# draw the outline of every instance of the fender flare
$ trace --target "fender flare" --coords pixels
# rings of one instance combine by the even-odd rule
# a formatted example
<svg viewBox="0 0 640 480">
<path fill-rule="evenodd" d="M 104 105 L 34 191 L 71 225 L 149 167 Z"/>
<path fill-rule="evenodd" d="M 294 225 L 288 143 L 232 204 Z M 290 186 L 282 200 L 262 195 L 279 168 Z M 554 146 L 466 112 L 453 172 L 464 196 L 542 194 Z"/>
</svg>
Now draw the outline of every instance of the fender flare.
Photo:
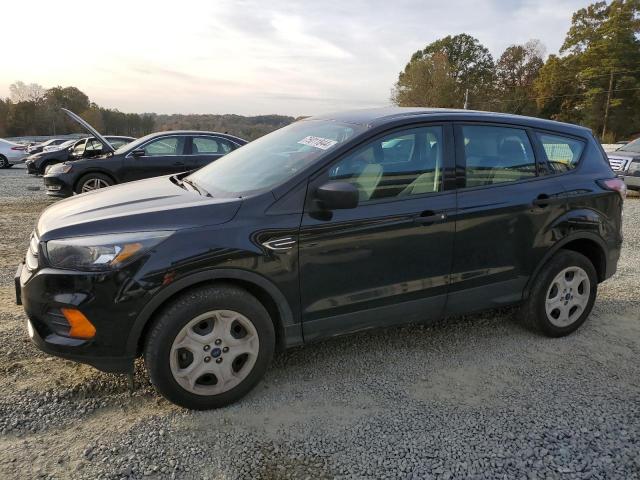
<svg viewBox="0 0 640 480">
<path fill-rule="evenodd" d="M 602 251 L 605 264 L 604 267 L 606 272 L 608 259 L 606 254 L 607 248 L 605 241 L 599 236 L 593 233 L 585 231 L 580 231 L 568 235 L 557 242 L 547 251 L 536 267 L 533 273 L 529 278 L 523 292 L 523 300 L 526 300 L 529 296 L 533 283 L 537 278 L 540 271 L 553 255 L 554 255 L 567 244 L 576 240 L 590 240 L 597 244 Z"/>
<path fill-rule="evenodd" d="M 271 281 L 255 273 L 238 269 L 212 269 L 191 274 L 175 281 L 155 294 L 143 308 L 134 321 L 129 333 L 126 345 L 126 352 L 133 356 L 137 355 L 139 339 L 154 313 L 171 297 L 195 285 L 215 280 L 241 280 L 259 287 L 270 295 L 276 305 L 280 317 L 282 340 L 285 347 L 302 344 L 302 327 L 300 323 L 295 321 L 293 313 L 285 296 Z"/>
</svg>

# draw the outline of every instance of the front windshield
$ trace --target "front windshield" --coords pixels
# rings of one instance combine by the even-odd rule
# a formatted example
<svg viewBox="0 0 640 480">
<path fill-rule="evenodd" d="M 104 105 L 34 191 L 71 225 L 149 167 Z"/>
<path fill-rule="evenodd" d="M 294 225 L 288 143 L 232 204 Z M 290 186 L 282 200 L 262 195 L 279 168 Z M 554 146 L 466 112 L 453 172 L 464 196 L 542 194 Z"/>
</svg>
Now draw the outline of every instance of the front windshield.
<svg viewBox="0 0 640 480">
<path fill-rule="evenodd" d="M 234 196 L 242 196 L 255 191 L 269 189 L 283 183 L 311 164 L 321 156 L 365 130 L 365 126 L 318 120 L 307 120 L 294 123 L 262 137 L 230 153 L 190 175 L 188 179 L 214 195 L 230 194 Z"/>
<path fill-rule="evenodd" d="M 154 134 L 150 134 L 140 138 L 129 143 L 124 144 L 115 150 L 114 154 L 118 154 L 126 152 L 130 150 L 134 150 L 140 145 L 147 141 L 149 139 L 156 135 Z"/>
<path fill-rule="evenodd" d="M 626 151 L 636 153 L 640 153 L 640 138 L 639 138 L 619 148 L 618 151 Z"/>
</svg>

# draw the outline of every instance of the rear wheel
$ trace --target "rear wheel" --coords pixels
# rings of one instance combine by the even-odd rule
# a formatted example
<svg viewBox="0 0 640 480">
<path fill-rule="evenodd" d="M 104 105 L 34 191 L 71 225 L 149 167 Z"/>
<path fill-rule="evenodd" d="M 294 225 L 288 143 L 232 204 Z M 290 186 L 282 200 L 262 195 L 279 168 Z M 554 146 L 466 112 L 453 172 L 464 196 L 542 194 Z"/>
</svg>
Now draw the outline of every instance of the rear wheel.
<svg viewBox="0 0 640 480">
<path fill-rule="evenodd" d="M 220 285 L 196 288 L 180 297 L 161 313 L 149 332 L 144 350 L 144 358 L 152 383 L 165 398 L 183 407 L 194 409 L 206 409 L 217 408 L 235 402 L 251 390 L 262 377 L 272 358 L 275 347 L 275 334 L 273 324 L 267 312 L 257 299 L 244 290 L 229 286 Z"/>
<path fill-rule="evenodd" d="M 0 169 L 9 168 L 11 165 L 8 161 L 4 156 L 0 155 Z"/>
<path fill-rule="evenodd" d="M 108 187 L 114 184 L 113 180 L 106 175 L 99 173 L 89 173 L 81 178 L 78 182 L 76 189 L 76 193 L 84 193 L 99 189 Z"/>
<path fill-rule="evenodd" d="M 525 319 L 529 325 L 541 331 L 547 336 L 556 337 L 567 335 L 578 328 L 585 322 L 593 307 L 597 292 L 597 273 L 589 259 L 577 252 L 565 250 L 561 250 L 544 266 L 535 280 L 534 286 L 528 299 L 523 308 L 523 312 Z"/>
</svg>

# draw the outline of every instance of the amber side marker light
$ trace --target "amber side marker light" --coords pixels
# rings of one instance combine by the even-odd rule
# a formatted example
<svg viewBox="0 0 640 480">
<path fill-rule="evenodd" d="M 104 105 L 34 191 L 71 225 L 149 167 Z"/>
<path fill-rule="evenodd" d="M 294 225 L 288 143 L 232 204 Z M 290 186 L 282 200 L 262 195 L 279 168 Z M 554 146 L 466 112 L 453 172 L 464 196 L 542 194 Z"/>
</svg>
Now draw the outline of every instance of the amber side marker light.
<svg viewBox="0 0 640 480">
<path fill-rule="evenodd" d="M 71 328 L 70 327 L 69 336 L 71 337 L 83 339 L 89 339 L 95 337 L 96 330 L 94 326 L 86 317 L 83 313 L 76 309 L 70 308 L 61 308 L 61 311 L 69 323 Z"/>
</svg>

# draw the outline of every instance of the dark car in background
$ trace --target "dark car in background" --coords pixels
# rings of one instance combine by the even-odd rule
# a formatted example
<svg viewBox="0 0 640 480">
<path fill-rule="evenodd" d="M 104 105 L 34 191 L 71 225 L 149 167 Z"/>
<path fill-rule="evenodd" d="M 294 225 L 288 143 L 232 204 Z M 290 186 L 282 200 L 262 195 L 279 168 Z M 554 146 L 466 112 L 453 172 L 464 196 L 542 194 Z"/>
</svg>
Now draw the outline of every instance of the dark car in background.
<svg viewBox="0 0 640 480">
<path fill-rule="evenodd" d="M 193 131 L 166 131 L 148 135 L 116 149 L 107 145 L 105 149 L 92 157 L 60 163 L 49 168 L 43 177 L 47 195 L 65 197 L 77 193 L 82 193 L 118 184 L 151 177 L 179 173 L 200 168 L 245 144 L 245 140 L 231 135 L 213 132 Z M 67 111 L 69 115 L 102 142 L 106 143 L 101 135 L 81 118 L 71 112 Z"/>
<path fill-rule="evenodd" d="M 640 138 L 625 144 L 616 150 L 608 154 L 609 162 L 614 172 L 621 176 L 624 180 L 629 189 L 636 190 L 640 190 Z"/>
<path fill-rule="evenodd" d="M 67 161 L 73 161 L 88 158 L 93 158 L 103 154 L 106 151 L 103 142 L 107 142 L 112 149 L 116 149 L 135 140 L 135 138 L 126 136 L 113 136 L 107 135 L 101 140 L 95 137 L 88 137 L 77 140 L 69 141 L 70 143 L 63 148 L 57 150 L 41 152 L 30 156 L 26 158 L 25 162 L 28 174 L 39 175 L 43 175 L 46 171 L 47 167 Z"/>
<path fill-rule="evenodd" d="M 442 317 L 510 305 L 521 305 L 520 317 L 533 328 L 551 337 L 567 336 L 585 322 L 592 309 L 599 284 L 615 273 L 622 242 L 621 224 L 625 184 L 612 172 L 600 145 L 587 128 L 545 120 L 485 112 L 395 108 L 340 113 L 302 120 L 258 139 L 195 172 L 168 175 L 88 193 L 53 204 L 39 218 L 25 261 L 16 274 L 16 294 L 28 316 L 28 335 L 44 351 L 114 372 L 133 372 L 134 359 L 142 354 L 153 384 L 168 400 L 195 409 L 220 407 L 241 398 L 263 377 L 275 350 L 374 327 L 435 320 Z M 112 156 L 133 166 L 149 158 L 132 156 L 154 141 L 174 146 L 183 133 L 141 139 L 129 150 Z M 186 145 L 201 134 L 184 134 Z"/>
</svg>

